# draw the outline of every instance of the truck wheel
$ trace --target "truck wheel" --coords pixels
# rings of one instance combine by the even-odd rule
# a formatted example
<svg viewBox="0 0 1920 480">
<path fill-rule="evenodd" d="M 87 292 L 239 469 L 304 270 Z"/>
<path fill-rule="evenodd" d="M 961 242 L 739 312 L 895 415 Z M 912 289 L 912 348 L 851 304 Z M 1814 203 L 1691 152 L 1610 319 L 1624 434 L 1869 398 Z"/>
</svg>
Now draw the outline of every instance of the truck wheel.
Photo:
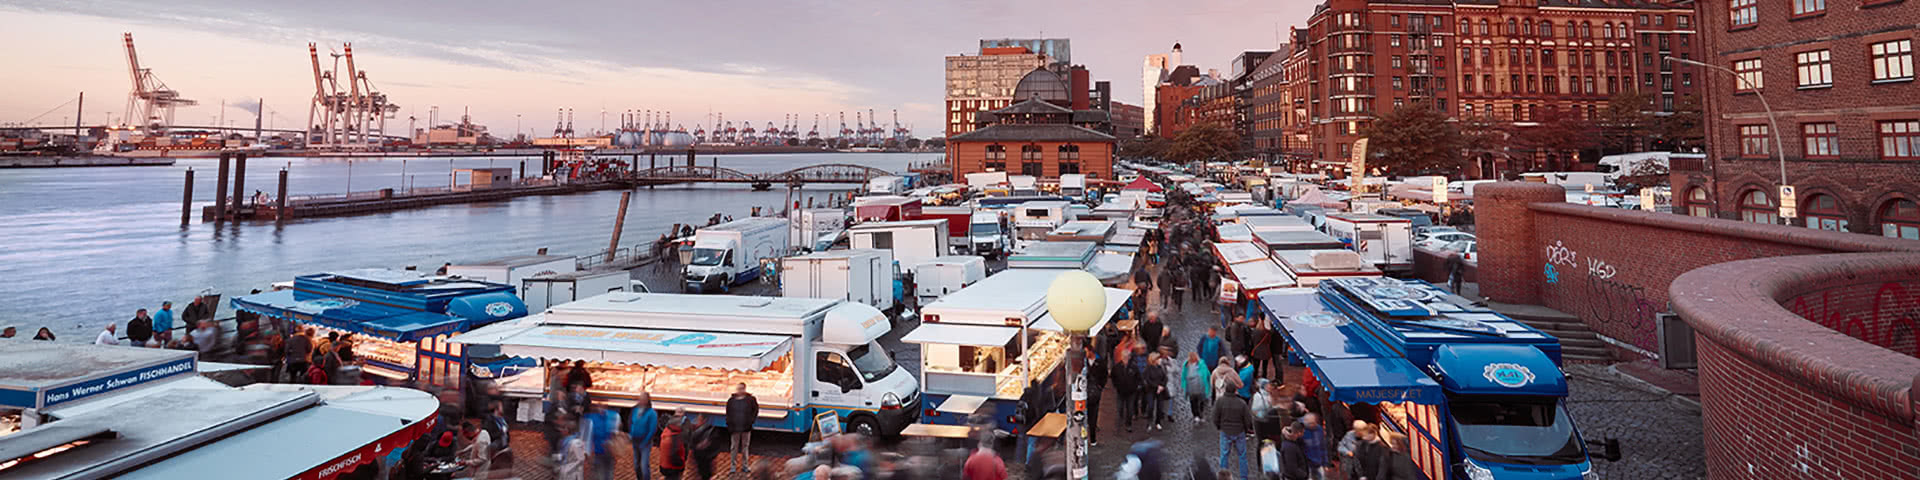
<svg viewBox="0 0 1920 480">
<path fill-rule="evenodd" d="M 848 431 L 860 434 L 868 438 L 877 438 L 879 433 L 877 422 L 870 416 L 863 415 L 854 417 L 849 420 Z"/>
</svg>

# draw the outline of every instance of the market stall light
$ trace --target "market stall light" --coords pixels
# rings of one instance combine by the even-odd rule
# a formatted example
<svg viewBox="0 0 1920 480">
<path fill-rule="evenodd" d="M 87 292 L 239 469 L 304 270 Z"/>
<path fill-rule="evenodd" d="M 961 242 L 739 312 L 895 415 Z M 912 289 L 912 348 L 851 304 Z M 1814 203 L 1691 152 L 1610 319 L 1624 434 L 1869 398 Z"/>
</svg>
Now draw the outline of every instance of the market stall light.
<svg viewBox="0 0 1920 480">
<path fill-rule="evenodd" d="M 1048 312 L 1061 327 L 1071 332 L 1086 332 L 1099 322 L 1105 309 L 1106 297 L 1103 284 L 1092 274 L 1083 270 L 1072 270 L 1061 274 L 1055 278 L 1049 287 L 1046 297 Z"/>
</svg>

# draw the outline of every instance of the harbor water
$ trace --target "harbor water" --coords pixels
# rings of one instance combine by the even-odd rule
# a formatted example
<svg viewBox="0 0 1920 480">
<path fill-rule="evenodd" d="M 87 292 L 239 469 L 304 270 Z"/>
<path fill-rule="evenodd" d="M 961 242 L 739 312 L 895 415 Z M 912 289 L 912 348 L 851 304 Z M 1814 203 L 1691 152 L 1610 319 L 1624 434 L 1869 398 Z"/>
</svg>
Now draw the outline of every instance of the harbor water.
<svg viewBox="0 0 1920 480">
<path fill-rule="evenodd" d="M 218 160 L 185 158 L 172 167 L 121 167 L 0 170 L 0 325 L 17 325 L 23 337 L 46 325 L 64 340 L 87 340 L 108 322 L 124 324 L 140 308 L 157 310 L 162 300 L 174 301 L 176 315 L 197 292 L 210 287 L 230 298 L 303 274 L 356 268 L 417 266 L 430 271 L 441 265 L 533 253 L 541 247 L 554 254 L 583 255 L 605 253 L 622 191 L 612 190 L 561 196 L 541 196 L 343 217 L 296 219 L 281 225 L 269 222 L 200 223 L 199 207 L 213 203 Z M 289 170 L 289 195 L 447 186 L 450 168 L 521 167 L 519 158 L 355 159 L 274 157 L 249 160 L 245 189 L 274 193 L 280 168 Z M 635 189 L 621 245 L 639 245 L 657 238 L 675 223 L 702 223 L 715 212 L 745 218 L 755 206 L 776 210 L 789 196 L 782 185 L 761 193 L 739 184 L 691 184 Z M 752 173 L 782 171 L 815 164 L 857 164 L 901 173 L 910 164 L 937 160 L 938 154 L 864 154 L 700 155 L 697 162 Z M 193 222 L 183 229 L 179 223 L 185 169 L 195 170 Z M 793 199 L 823 201 L 827 195 L 856 188 L 850 184 L 807 186 Z M 537 173 L 538 159 L 528 159 L 527 165 Z"/>
</svg>

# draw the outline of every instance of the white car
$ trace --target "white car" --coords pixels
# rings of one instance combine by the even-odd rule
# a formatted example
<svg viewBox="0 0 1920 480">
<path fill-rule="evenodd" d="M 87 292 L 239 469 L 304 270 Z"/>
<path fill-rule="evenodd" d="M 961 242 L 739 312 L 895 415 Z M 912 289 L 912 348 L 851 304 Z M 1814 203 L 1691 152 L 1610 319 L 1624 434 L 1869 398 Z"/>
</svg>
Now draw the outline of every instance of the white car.
<svg viewBox="0 0 1920 480">
<path fill-rule="evenodd" d="M 1457 240 L 1443 245 L 1438 248 L 1443 252 L 1458 253 L 1463 260 L 1470 262 L 1477 262 L 1477 241 L 1473 239 Z"/>
<path fill-rule="evenodd" d="M 1416 245 L 1424 248 L 1445 250 L 1447 246 L 1453 243 L 1463 241 L 1472 241 L 1477 240 L 1475 234 L 1455 231 L 1449 232 L 1433 232 L 1425 234 L 1415 240 Z"/>
</svg>

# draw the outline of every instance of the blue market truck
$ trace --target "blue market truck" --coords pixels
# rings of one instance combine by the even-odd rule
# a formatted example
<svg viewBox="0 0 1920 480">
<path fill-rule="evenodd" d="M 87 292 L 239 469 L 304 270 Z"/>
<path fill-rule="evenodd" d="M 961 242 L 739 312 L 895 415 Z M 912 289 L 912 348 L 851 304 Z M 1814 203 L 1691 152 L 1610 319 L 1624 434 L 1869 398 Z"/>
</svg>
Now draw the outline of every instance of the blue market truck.
<svg viewBox="0 0 1920 480">
<path fill-rule="evenodd" d="M 1275 330 L 1287 340 L 1293 362 L 1304 363 L 1330 401 L 1350 405 L 1353 412 L 1377 411 L 1379 418 L 1361 418 L 1408 437 L 1409 454 L 1426 478 L 1468 480 L 1507 479 L 1595 479 L 1586 443 L 1566 408 L 1568 384 L 1560 368 L 1561 349 L 1557 338 L 1422 281 L 1375 278 L 1328 278 L 1316 288 L 1275 289 L 1260 294 L 1260 306 Z M 1617 441 L 1608 440 L 1602 459 L 1619 458 Z"/>
</svg>

